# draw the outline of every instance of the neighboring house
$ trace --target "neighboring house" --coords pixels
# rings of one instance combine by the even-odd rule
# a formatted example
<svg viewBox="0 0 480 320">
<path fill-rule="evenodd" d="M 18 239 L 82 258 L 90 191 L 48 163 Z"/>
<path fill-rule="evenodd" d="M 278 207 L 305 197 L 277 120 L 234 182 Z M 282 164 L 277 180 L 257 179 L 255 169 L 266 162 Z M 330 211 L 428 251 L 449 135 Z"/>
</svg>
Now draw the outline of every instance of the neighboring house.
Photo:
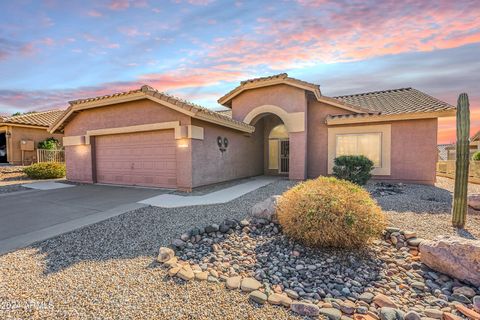
<svg viewBox="0 0 480 320">
<path fill-rule="evenodd" d="M 438 160 L 443 161 L 448 160 L 448 148 L 449 148 L 455 145 L 453 144 L 440 144 L 436 147 L 438 148 Z"/>
<path fill-rule="evenodd" d="M 477 132 L 477 133 L 470 138 L 470 147 L 469 145 L 470 153 L 470 159 L 473 155 L 473 154 L 480 150 L 480 131 Z M 444 160 L 455 160 L 456 158 L 456 146 L 455 144 L 451 144 L 445 147 L 446 153 L 446 159 Z"/>
<path fill-rule="evenodd" d="M 53 137 L 61 141 L 63 134 L 52 134 L 48 132 L 48 127 L 54 123 L 64 111 L 62 110 L 50 110 L 52 111 L 34 112 L 15 116 L 3 117 L 0 120 L 0 163 L 8 163 L 16 165 L 30 164 L 36 161 L 36 150 L 38 142 L 45 140 L 46 138 Z"/>
<path fill-rule="evenodd" d="M 50 132 L 65 133 L 64 141 L 68 179 L 80 182 L 151 186 L 190 190 L 195 187 L 239 178 L 265 174 L 287 175 L 291 179 L 303 179 L 332 174 L 334 157 L 346 154 L 362 154 L 372 159 L 375 165 L 373 172 L 375 179 L 433 184 L 435 180 L 435 167 L 437 159 L 437 117 L 455 116 L 455 107 L 412 88 L 389 90 L 337 97 L 322 96 L 319 86 L 280 74 L 275 76 L 247 80 L 219 99 L 219 103 L 231 110 L 231 115 L 225 112 L 215 112 L 162 93 L 148 86 L 143 86 L 137 90 L 92 98 L 72 101 L 65 114 L 50 127 Z"/>
</svg>

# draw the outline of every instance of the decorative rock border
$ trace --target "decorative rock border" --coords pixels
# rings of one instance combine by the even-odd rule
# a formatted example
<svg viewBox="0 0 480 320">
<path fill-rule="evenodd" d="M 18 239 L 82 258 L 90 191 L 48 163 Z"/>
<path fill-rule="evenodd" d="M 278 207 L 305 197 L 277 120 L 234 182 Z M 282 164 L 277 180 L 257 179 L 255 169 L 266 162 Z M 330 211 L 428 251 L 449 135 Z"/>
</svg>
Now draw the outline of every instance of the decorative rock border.
<svg viewBox="0 0 480 320">
<path fill-rule="evenodd" d="M 314 317 L 321 315 L 329 319 L 381 320 L 400 319 L 416 320 L 425 319 L 461 319 L 465 316 L 476 320 L 480 310 L 480 288 L 473 288 L 427 268 L 420 261 L 419 245 L 423 240 L 413 232 L 390 227 L 384 231 L 384 241 L 375 241 L 373 249 L 386 260 L 381 262 L 385 267 L 377 284 L 374 278 L 364 275 L 366 267 L 362 269 L 362 263 L 352 264 L 356 266 L 353 272 L 339 270 L 336 279 L 329 266 L 336 264 L 335 257 L 323 259 L 314 264 L 309 256 L 309 249 L 290 243 L 280 232 L 281 227 L 274 222 L 274 198 L 257 205 L 253 211 L 256 216 L 240 221 L 228 219 L 221 223 L 195 228 L 172 241 L 172 246 L 177 252 L 177 257 L 171 248 L 160 247 L 158 261 L 168 268 L 168 275 L 188 281 L 224 282 L 227 290 L 240 290 L 248 294 L 250 300 L 260 305 L 267 303 L 278 306 L 283 306 L 300 315 Z M 323 282 L 315 285 L 313 289 L 305 287 L 299 279 L 312 278 L 317 279 L 319 275 L 327 279 Z M 391 297 L 389 293 L 398 290 L 408 293 L 408 297 Z M 289 275 L 288 280 L 293 286 L 286 287 L 282 278 L 285 273 Z M 241 251 L 249 254 L 238 253 L 238 245 L 242 246 Z M 255 266 L 253 271 L 242 266 Z M 296 261 L 293 266 L 284 261 Z M 266 271 L 261 268 L 265 266 L 269 267 Z M 353 257 L 346 255 L 347 260 Z M 271 247 L 261 248 L 266 245 Z"/>
</svg>

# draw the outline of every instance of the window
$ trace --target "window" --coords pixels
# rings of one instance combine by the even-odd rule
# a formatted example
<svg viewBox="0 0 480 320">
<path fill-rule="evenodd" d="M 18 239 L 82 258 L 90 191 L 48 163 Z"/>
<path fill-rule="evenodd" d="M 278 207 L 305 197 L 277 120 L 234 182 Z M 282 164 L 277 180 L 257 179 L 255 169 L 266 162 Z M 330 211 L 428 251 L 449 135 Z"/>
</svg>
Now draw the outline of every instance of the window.
<svg viewBox="0 0 480 320">
<path fill-rule="evenodd" d="M 381 159 L 382 153 L 381 149 L 382 143 L 382 133 L 363 133 L 361 134 L 342 134 L 336 135 L 336 157 L 343 155 L 362 155 L 368 158 L 373 161 L 374 167 L 378 168 L 382 166 Z"/>
</svg>

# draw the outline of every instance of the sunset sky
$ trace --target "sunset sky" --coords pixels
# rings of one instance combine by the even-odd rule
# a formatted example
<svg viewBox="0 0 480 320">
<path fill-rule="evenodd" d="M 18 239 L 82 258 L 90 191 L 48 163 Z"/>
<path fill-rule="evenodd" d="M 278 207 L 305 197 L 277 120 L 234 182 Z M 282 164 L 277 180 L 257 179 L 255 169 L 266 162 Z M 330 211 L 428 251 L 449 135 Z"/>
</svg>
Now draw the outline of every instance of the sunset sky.
<svg viewBox="0 0 480 320">
<path fill-rule="evenodd" d="M 52 0 L 36 1 L 0 1 L 0 114 L 67 107 L 70 100 L 135 88 L 145 84 L 213 109 L 221 109 L 216 100 L 244 79 L 286 72 L 291 76 L 319 84 L 323 94 L 331 96 L 403 87 L 413 87 L 455 105 L 459 93 L 468 92 L 471 104 L 472 132 L 480 130 L 480 1 L 450 1 L 373 0 L 365 1 L 291 0 L 261 1 L 167 0 L 62 1 Z M 455 140 L 454 119 L 441 119 L 439 126 L 439 144 Z"/>
</svg>

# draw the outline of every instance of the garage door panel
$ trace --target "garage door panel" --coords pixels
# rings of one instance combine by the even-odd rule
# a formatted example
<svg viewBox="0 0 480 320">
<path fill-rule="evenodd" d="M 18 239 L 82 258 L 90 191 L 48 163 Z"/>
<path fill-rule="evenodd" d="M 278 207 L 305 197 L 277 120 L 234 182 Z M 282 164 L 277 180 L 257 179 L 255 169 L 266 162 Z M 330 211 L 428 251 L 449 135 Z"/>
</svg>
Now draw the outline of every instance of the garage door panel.
<svg viewBox="0 0 480 320">
<path fill-rule="evenodd" d="M 148 132 L 114 135 L 100 136 L 96 138 L 96 161 L 97 181 L 103 183 L 124 184 L 129 185 L 150 186 L 176 188 L 176 145 L 173 130 L 162 131 Z"/>
</svg>

